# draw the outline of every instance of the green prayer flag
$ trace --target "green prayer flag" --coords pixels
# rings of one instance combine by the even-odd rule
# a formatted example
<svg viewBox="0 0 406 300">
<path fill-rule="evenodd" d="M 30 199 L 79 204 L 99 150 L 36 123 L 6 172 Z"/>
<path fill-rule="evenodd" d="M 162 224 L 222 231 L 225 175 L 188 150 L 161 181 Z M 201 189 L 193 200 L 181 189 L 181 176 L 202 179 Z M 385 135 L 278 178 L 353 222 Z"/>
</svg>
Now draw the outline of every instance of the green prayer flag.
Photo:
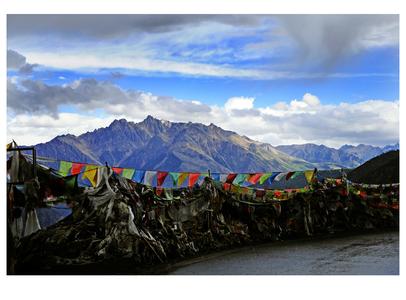
<svg viewBox="0 0 406 300">
<path fill-rule="evenodd" d="M 59 172 L 63 177 L 64 175 L 64 177 L 68 175 L 70 170 L 72 167 L 72 162 L 62 161 L 60 163 Z"/>
<path fill-rule="evenodd" d="M 131 180 L 134 174 L 135 170 L 136 169 L 132 169 L 126 168 L 124 169 L 123 170 L 121 176 L 123 177 Z"/>
<path fill-rule="evenodd" d="M 248 176 L 248 174 L 245 174 L 241 173 L 240 175 L 239 173 L 233 181 L 233 184 L 238 185 L 239 185 L 243 184 L 246 180 Z"/>
<path fill-rule="evenodd" d="M 169 172 L 169 174 L 171 177 L 173 181 L 173 185 L 176 186 L 177 186 L 178 181 L 180 174 L 179 172 Z"/>
<path fill-rule="evenodd" d="M 261 185 L 270 177 L 272 176 L 272 172 L 270 173 L 265 173 L 260 177 L 259 182 Z"/>
</svg>

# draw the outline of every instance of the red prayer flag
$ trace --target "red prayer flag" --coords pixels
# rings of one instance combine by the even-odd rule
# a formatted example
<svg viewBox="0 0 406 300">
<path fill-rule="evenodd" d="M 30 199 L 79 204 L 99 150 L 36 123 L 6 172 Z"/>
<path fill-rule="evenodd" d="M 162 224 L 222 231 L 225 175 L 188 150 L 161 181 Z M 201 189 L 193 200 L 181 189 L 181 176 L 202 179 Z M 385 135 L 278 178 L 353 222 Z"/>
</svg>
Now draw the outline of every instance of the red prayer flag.
<svg viewBox="0 0 406 300">
<path fill-rule="evenodd" d="M 286 176 L 286 181 L 290 179 L 295 173 L 294 171 L 292 172 L 288 172 L 288 174 Z"/>
<path fill-rule="evenodd" d="M 72 163 L 71 174 L 71 175 L 75 175 L 80 173 L 82 169 L 85 164 L 81 163 Z"/>
<path fill-rule="evenodd" d="M 168 174 L 168 172 L 166 172 L 158 171 L 157 174 L 157 186 L 161 186 L 163 183 Z"/>
<path fill-rule="evenodd" d="M 259 180 L 263 174 L 264 173 L 257 173 L 253 174 L 250 174 L 250 175 L 247 181 L 251 183 L 252 184 L 256 184 Z"/>
<path fill-rule="evenodd" d="M 238 174 L 234 173 L 230 173 L 227 177 L 226 179 L 226 183 L 227 183 L 231 184 L 234 180 Z"/>
<path fill-rule="evenodd" d="M 224 190 L 226 190 L 226 191 L 231 189 L 231 184 L 229 183 L 224 183 L 223 186 Z"/>
<path fill-rule="evenodd" d="M 192 187 L 194 185 L 199 178 L 200 177 L 200 173 L 190 173 L 189 176 L 189 185 L 187 186 Z"/>
<path fill-rule="evenodd" d="M 112 167 L 113 172 L 117 174 L 118 175 L 119 175 L 123 172 L 123 168 Z"/>
</svg>

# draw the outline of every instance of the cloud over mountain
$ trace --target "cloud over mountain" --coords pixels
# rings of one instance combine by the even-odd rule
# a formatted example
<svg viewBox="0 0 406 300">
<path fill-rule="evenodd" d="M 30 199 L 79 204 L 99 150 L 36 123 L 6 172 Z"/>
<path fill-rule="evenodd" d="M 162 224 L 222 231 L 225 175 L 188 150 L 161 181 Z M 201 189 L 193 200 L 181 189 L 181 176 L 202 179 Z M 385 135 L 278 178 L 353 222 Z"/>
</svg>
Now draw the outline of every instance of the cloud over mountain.
<svg viewBox="0 0 406 300">
<path fill-rule="evenodd" d="M 46 84 L 40 81 L 27 79 L 15 84 L 8 79 L 9 137 L 23 129 L 18 121 L 24 116 L 26 125 L 31 118 L 33 122 L 53 116 L 51 126 L 61 127 L 57 122 L 62 122 L 69 114 L 64 113 L 62 119 L 58 118 L 60 114 L 58 108 L 62 105 L 75 107 L 77 113 L 70 114 L 88 124 L 87 118 L 98 119 L 97 124 L 104 123 L 103 119 L 111 120 L 112 117 L 124 117 L 130 120 L 139 121 L 149 114 L 166 120 L 200 122 L 206 124 L 213 122 L 226 129 L 235 130 L 252 138 L 275 144 L 304 143 L 308 142 L 339 146 L 345 143 L 383 145 L 397 143 L 399 135 L 399 101 L 368 100 L 357 103 L 324 104 L 314 95 L 307 93 L 299 100 L 295 99 L 289 102 L 280 102 L 274 105 L 265 107 L 256 107 L 254 97 L 233 97 L 227 100 L 223 106 L 204 104 L 197 100 L 186 100 L 163 96 L 159 96 L 140 91 L 126 90 L 110 82 L 98 81 L 94 79 L 82 79 L 60 86 Z M 95 114 L 97 110 L 102 110 L 107 117 Z M 35 130 L 33 125 L 24 129 L 25 130 Z M 81 125 L 70 123 L 69 128 Z M 45 135 L 42 141 L 51 136 Z M 66 130 L 58 133 L 67 133 Z"/>
</svg>

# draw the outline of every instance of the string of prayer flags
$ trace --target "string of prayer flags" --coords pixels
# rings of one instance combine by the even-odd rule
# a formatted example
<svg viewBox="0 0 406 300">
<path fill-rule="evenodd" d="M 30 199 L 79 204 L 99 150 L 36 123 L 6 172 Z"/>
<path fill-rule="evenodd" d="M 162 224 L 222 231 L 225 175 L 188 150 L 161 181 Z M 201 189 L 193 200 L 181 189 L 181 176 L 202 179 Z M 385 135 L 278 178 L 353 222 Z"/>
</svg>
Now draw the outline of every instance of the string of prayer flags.
<svg viewBox="0 0 406 300">
<path fill-rule="evenodd" d="M 248 174 L 241 173 L 237 175 L 233 181 L 233 184 L 237 185 L 241 185 L 245 182 L 248 177 Z"/>
<path fill-rule="evenodd" d="M 199 178 L 200 177 L 200 173 L 190 173 L 189 176 L 189 182 L 188 186 L 191 187 L 194 185 Z"/>
<path fill-rule="evenodd" d="M 252 184 L 256 184 L 259 180 L 263 174 L 264 173 L 256 173 L 254 174 L 250 174 L 249 179 L 248 177 L 248 182 L 250 182 Z"/>
<path fill-rule="evenodd" d="M 186 179 L 188 177 L 189 173 L 182 172 L 179 177 L 178 180 L 178 186 L 181 186 Z"/>
<path fill-rule="evenodd" d="M 306 170 L 308 171 L 304 171 L 304 175 L 308 184 L 311 183 L 314 177 L 314 170 Z"/>
<path fill-rule="evenodd" d="M 117 174 L 117 175 L 121 175 L 122 171 L 123 173 L 123 168 L 113 167 L 112 168 L 113 172 Z"/>
<path fill-rule="evenodd" d="M 231 173 L 227 175 L 226 179 L 226 183 L 227 183 L 231 184 L 237 176 L 237 174 L 235 173 Z"/>
<path fill-rule="evenodd" d="M 136 169 L 132 169 L 126 168 L 124 169 L 123 170 L 121 176 L 123 177 L 131 180 L 133 177 L 135 170 Z"/>
<path fill-rule="evenodd" d="M 158 171 L 157 174 L 157 186 L 163 186 L 161 185 L 165 182 L 164 181 L 168 174 L 168 172 Z"/>
<path fill-rule="evenodd" d="M 156 171 L 145 171 L 144 180 L 144 182 L 146 185 L 153 186 L 153 180 L 156 174 Z"/>
<path fill-rule="evenodd" d="M 144 181 L 145 172 L 147 171 L 143 170 L 136 170 L 134 175 L 132 179 L 132 180 L 136 182 L 141 183 Z"/>
<path fill-rule="evenodd" d="M 64 177 L 68 175 L 70 170 L 72 167 L 72 162 L 62 161 L 61 160 L 59 168 L 59 172 L 63 177 L 64 175 Z"/>
<path fill-rule="evenodd" d="M 265 181 L 272 176 L 272 173 L 265 173 L 260 177 L 259 182 L 261 185 L 264 184 Z"/>
<path fill-rule="evenodd" d="M 72 163 L 71 174 L 72 175 L 76 175 L 80 173 L 82 169 L 85 164 L 83 163 Z"/>
<path fill-rule="evenodd" d="M 98 166 L 92 165 L 86 165 L 82 177 L 82 179 L 88 179 L 94 188 L 97 184 L 97 180 Z"/>
<path fill-rule="evenodd" d="M 169 172 L 169 174 L 171 177 L 173 182 L 173 186 L 177 186 L 178 182 L 178 181 L 180 174 L 179 172 Z"/>
</svg>

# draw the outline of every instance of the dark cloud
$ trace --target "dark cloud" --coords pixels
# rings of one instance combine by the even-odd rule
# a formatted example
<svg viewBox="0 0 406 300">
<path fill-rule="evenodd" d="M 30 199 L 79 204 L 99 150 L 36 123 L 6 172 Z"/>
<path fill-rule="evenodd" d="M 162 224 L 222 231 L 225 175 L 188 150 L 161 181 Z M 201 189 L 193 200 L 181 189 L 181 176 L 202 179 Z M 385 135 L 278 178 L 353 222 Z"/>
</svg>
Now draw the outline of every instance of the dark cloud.
<svg viewBox="0 0 406 300">
<path fill-rule="evenodd" d="M 298 62 L 305 63 L 309 63 L 313 66 L 321 66 L 328 70 L 347 57 L 365 49 L 376 46 L 392 46 L 398 44 L 399 36 L 399 15 L 282 15 L 277 17 L 281 24 L 281 27 L 285 32 L 296 44 L 296 53 L 298 58 Z"/>
<path fill-rule="evenodd" d="M 175 30 L 182 26 L 189 24 L 196 24 L 204 22 L 213 22 L 243 26 L 252 26 L 258 24 L 259 18 L 255 15 L 160 15 L 123 15 L 118 15 L 8 15 L 7 20 L 7 34 L 9 39 L 18 36 L 40 35 L 51 34 L 77 36 L 84 35 L 96 38 L 113 38 L 125 36 L 137 32 L 142 32 L 153 33 L 166 32 Z"/>
<path fill-rule="evenodd" d="M 7 51 L 7 69 L 14 69 L 19 71 L 19 73 L 24 74 L 30 74 L 32 73 L 34 68 L 38 66 L 38 64 L 31 64 L 27 63 L 26 57 L 19 53 L 13 50 L 9 49 Z"/>
<path fill-rule="evenodd" d="M 90 78 L 76 81 L 69 85 L 49 85 L 37 80 L 23 80 L 17 84 L 8 79 L 7 92 L 7 107 L 17 115 L 26 113 L 33 114 L 49 114 L 56 118 L 58 117 L 58 109 L 61 104 L 76 105 L 79 109 L 88 110 L 103 108 L 106 112 L 114 114 L 135 115 L 147 110 L 157 111 L 159 110 L 175 116 L 181 114 L 188 115 L 204 113 L 209 113 L 211 110 L 209 106 L 188 101 L 183 101 L 175 99 L 171 97 L 155 96 L 147 93 L 131 90 L 126 91 L 110 82 L 102 81 L 98 81 Z"/>
<path fill-rule="evenodd" d="M 7 69 L 19 69 L 25 65 L 26 63 L 26 57 L 15 51 L 10 49 L 8 49 L 7 52 Z"/>
</svg>

